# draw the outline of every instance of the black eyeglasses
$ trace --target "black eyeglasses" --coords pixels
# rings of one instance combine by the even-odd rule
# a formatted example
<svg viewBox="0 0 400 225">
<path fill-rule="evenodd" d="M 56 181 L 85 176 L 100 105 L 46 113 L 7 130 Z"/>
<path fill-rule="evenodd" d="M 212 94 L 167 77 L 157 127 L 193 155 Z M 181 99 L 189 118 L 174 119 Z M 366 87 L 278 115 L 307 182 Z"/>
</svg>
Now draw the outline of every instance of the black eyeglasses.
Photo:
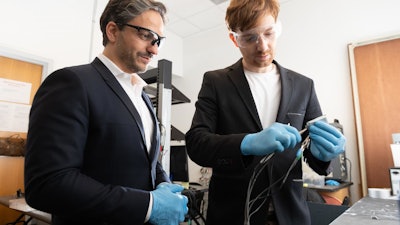
<svg viewBox="0 0 400 225">
<path fill-rule="evenodd" d="M 121 24 L 135 29 L 138 31 L 138 35 L 140 39 L 150 42 L 153 47 L 156 43 L 159 48 L 162 46 L 162 45 L 165 39 L 166 38 L 159 35 L 155 32 L 149 29 L 142 27 L 129 24 L 125 23 L 127 24 Z"/>
</svg>

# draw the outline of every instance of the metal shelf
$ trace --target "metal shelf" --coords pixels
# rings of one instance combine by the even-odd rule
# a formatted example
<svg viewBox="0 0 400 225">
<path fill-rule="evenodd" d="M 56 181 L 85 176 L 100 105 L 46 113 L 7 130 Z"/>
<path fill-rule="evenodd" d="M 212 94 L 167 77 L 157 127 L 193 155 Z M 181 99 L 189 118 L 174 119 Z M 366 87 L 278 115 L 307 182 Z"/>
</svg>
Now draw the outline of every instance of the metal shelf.
<svg viewBox="0 0 400 225">
<path fill-rule="evenodd" d="M 186 103 L 190 103 L 190 99 L 188 98 L 173 85 L 172 86 L 172 105 Z M 149 86 L 144 87 L 144 90 L 150 97 L 154 107 L 157 107 L 157 91 L 158 91 L 157 87 L 152 86 L 148 85 Z"/>
<path fill-rule="evenodd" d="M 175 140 L 179 141 L 184 140 L 184 134 L 171 125 L 171 106 L 174 104 L 188 103 L 191 101 L 185 95 L 172 85 L 172 62 L 164 59 L 158 61 L 158 67 L 149 70 L 139 75 L 142 79 L 146 81 L 149 85 L 144 88 L 144 90 L 150 97 L 153 105 L 156 110 L 156 114 L 162 128 L 161 141 L 163 151 L 161 161 L 164 169 L 169 175 L 170 162 L 170 158 L 171 140 Z"/>
</svg>

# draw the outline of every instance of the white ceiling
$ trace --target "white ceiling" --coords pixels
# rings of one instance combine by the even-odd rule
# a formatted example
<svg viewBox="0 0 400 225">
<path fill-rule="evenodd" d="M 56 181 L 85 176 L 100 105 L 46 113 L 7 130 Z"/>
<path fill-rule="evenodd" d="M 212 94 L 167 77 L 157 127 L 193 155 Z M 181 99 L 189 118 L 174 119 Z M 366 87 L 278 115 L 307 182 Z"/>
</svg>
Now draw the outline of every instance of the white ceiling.
<svg viewBox="0 0 400 225">
<path fill-rule="evenodd" d="M 225 26 L 225 15 L 226 9 L 229 4 L 229 0 L 159 0 L 166 5 L 167 9 L 167 16 L 168 20 L 166 24 L 166 29 L 171 32 L 183 38 L 188 37 L 192 35 L 221 26 Z M 281 5 L 286 2 L 290 1 L 292 0 L 279 0 Z"/>
<path fill-rule="evenodd" d="M 171 32 L 183 38 L 211 29 L 215 28 L 219 26 L 225 26 L 225 12 L 229 2 L 228 0 L 160 0 L 165 4 L 167 8 L 167 16 L 168 20 L 166 24 L 166 29 Z"/>
</svg>

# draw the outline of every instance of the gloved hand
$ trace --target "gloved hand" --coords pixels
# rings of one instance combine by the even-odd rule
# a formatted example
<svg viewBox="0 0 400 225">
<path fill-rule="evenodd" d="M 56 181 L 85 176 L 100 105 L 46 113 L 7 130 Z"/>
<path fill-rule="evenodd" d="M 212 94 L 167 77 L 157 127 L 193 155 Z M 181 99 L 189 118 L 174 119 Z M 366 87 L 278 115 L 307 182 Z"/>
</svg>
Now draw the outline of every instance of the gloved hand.
<svg viewBox="0 0 400 225">
<path fill-rule="evenodd" d="M 154 225 L 176 225 L 184 221 L 186 215 L 188 211 L 187 205 L 188 201 L 187 197 L 179 193 L 183 190 L 182 186 L 175 184 L 166 183 L 162 183 L 157 186 L 156 190 L 150 192 L 152 196 L 153 202 L 152 210 L 150 215 L 149 222 Z"/>
<path fill-rule="evenodd" d="M 171 192 L 175 193 L 179 193 L 184 190 L 184 187 L 180 185 L 167 182 L 163 182 L 157 185 L 156 189 L 165 188 L 169 189 Z"/>
<path fill-rule="evenodd" d="M 338 186 L 341 184 L 337 181 L 333 180 L 326 180 L 325 183 L 325 185 L 332 186 Z"/>
<path fill-rule="evenodd" d="M 291 126 L 280 123 L 274 123 L 269 127 L 257 133 L 249 134 L 245 136 L 241 143 L 241 151 L 243 155 L 256 155 L 260 156 L 269 154 L 276 151 L 281 152 L 286 149 L 295 147 L 295 145 L 301 141 L 301 137 L 297 129 Z"/>
<path fill-rule="evenodd" d="M 321 121 L 317 121 L 308 127 L 311 143 L 310 149 L 313 156 L 322 161 L 328 162 L 338 156 L 339 154 L 344 152 L 345 142 L 345 138 L 341 132 L 336 128 L 325 122 Z"/>
</svg>

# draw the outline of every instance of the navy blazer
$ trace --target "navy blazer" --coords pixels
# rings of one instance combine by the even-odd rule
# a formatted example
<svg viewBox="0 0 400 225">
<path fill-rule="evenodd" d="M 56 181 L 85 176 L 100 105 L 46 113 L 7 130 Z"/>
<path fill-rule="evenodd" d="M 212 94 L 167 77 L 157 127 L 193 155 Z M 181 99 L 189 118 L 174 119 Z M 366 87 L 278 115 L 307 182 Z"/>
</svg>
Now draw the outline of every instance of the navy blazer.
<svg viewBox="0 0 400 225">
<path fill-rule="evenodd" d="M 139 115 L 132 102 L 115 77 L 97 57 L 91 64 L 66 68 L 56 71 L 47 77 L 40 87 L 35 96 L 31 110 L 30 116 L 25 163 L 25 185 L 26 199 L 29 205 L 37 209 L 52 213 L 52 225 L 71 224 L 143 224 L 149 205 L 149 191 L 153 191 L 156 185 L 169 179 L 158 161 L 160 146 L 159 129 L 157 120 L 151 103 L 146 93 L 141 94 L 152 114 L 154 128 L 150 153 L 146 147 L 143 126 Z"/>
<path fill-rule="evenodd" d="M 207 214 L 207 225 L 218 225 L 222 224 L 237 225 L 243 225 L 244 217 L 244 206 L 249 181 L 254 169 L 259 163 L 261 157 L 247 156 L 241 155 L 240 146 L 242 140 L 246 134 L 262 131 L 262 127 L 249 85 L 244 74 L 242 60 L 224 69 L 206 72 L 204 76 L 202 86 L 199 93 L 192 125 L 186 136 L 187 151 L 191 159 L 199 165 L 212 168 L 212 175 L 209 187 L 209 202 Z M 302 194 L 302 183 L 294 181 L 302 178 L 301 162 L 297 163 L 282 187 L 278 184 L 271 185 L 284 176 L 295 158 L 299 144 L 293 149 L 288 149 L 281 153 L 276 153 L 258 179 L 253 192 L 253 197 L 267 187 L 271 187 L 273 202 L 280 225 L 297 224 L 310 224 L 310 218 L 307 206 Z M 306 122 L 322 115 L 312 80 L 293 71 L 284 68 L 274 61 L 280 74 L 282 88 L 280 104 L 276 121 L 293 126 L 300 130 L 305 127 Z M 327 175 L 329 163 L 320 161 L 313 157 L 308 148 L 304 153 L 307 162 L 316 172 Z M 251 225 L 265 225 L 266 215 L 267 210 L 265 205 L 252 217 Z"/>
</svg>

